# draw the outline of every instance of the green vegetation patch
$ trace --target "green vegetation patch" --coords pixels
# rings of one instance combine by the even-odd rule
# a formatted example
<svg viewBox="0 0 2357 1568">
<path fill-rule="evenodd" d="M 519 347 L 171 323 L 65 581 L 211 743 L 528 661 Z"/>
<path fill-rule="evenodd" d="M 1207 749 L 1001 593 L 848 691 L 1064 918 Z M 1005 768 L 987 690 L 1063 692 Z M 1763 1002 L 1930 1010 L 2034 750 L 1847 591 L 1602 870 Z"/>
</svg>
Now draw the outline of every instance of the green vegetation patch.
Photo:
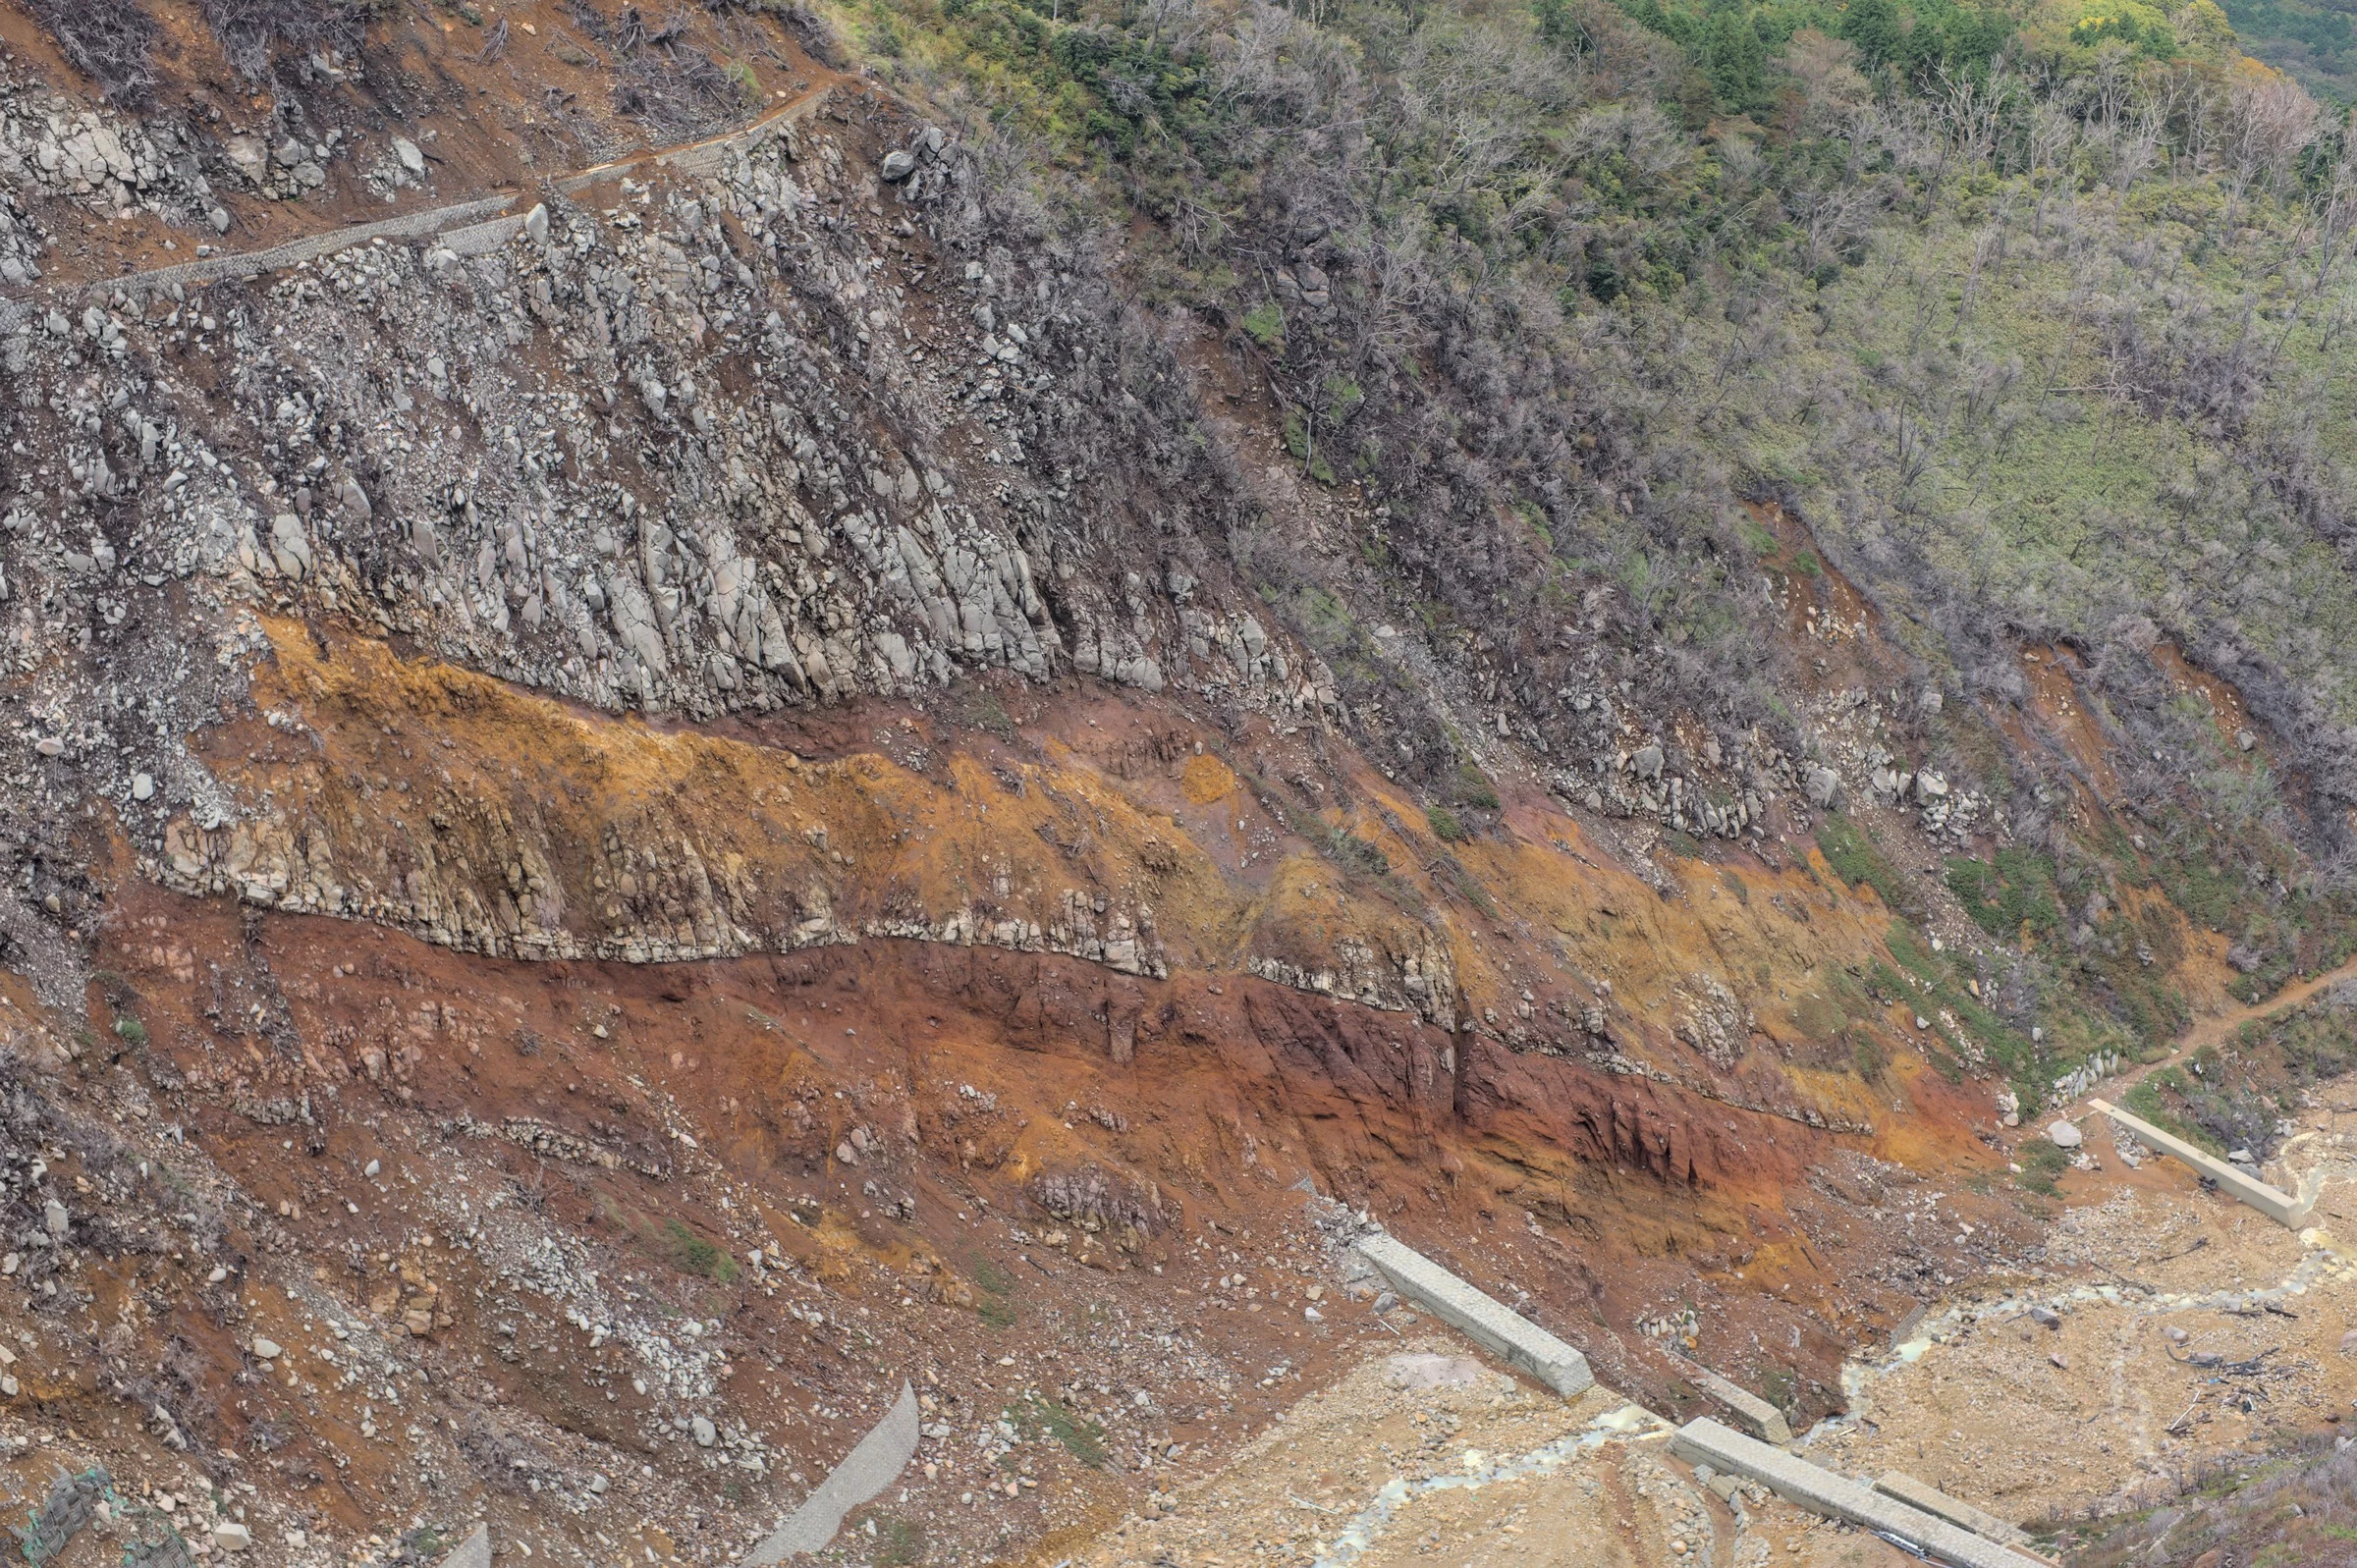
<svg viewBox="0 0 2357 1568">
<path fill-rule="evenodd" d="M 1326 839 L 1329 855 L 1346 870 L 1380 880 L 1390 876 L 1392 867 L 1388 857 L 1378 845 L 1344 829 L 1335 827 L 1328 835 Z"/>
<path fill-rule="evenodd" d="M 973 1261 L 971 1277 L 979 1292 L 976 1305 L 977 1314 L 983 1322 L 998 1329 L 1011 1328 L 1015 1324 L 1017 1315 L 1014 1297 L 1015 1281 L 1008 1271 L 986 1257 L 977 1256 Z"/>
<path fill-rule="evenodd" d="M 1911 920 L 1920 919 L 1924 909 L 1918 892 L 1850 816 L 1830 813 L 1818 825 L 1816 840 L 1829 865 L 1849 887 L 1870 886 L 1887 908 Z"/>
<path fill-rule="evenodd" d="M 1974 921 L 1992 935 L 2010 943 L 2026 935 L 2048 936 L 2059 925 L 2060 915 L 2053 893 L 2054 867 L 2050 858 L 2027 849 L 2008 847 L 1998 850 L 1991 861 L 1951 856 L 1946 863 L 1946 883 Z"/>
<path fill-rule="evenodd" d="M 1108 1458 L 1103 1426 L 1075 1415 L 1058 1401 L 1032 1391 L 1005 1409 L 1006 1418 L 1025 1438 L 1035 1440 L 1044 1435 L 1055 1439 L 1082 1464 L 1102 1469 Z"/>
<path fill-rule="evenodd" d="M 724 1283 L 736 1278 L 738 1267 L 726 1249 L 700 1235 L 680 1219 L 673 1217 L 662 1221 L 660 1233 L 674 1264 L 683 1271 Z"/>
<path fill-rule="evenodd" d="M 2049 1197 L 2056 1195 L 2056 1183 L 2062 1171 L 2068 1168 L 2069 1157 L 2063 1150 L 2041 1135 L 2024 1141 L 2016 1152 L 2015 1161 L 2022 1168 L 2015 1179 L 2023 1189 Z"/>
<path fill-rule="evenodd" d="M 2155 1072 L 2129 1088 L 2121 1099 L 2125 1108 L 2155 1125 L 2215 1155 L 2222 1157 L 2227 1151 L 2215 1137 L 2193 1126 L 2179 1116 L 2169 1102 L 2173 1100 L 2181 1102 L 2185 1095 L 2186 1081 L 2174 1068 Z"/>
<path fill-rule="evenodd" d="M 1501 809 L 1502 801 L 1492 781 L 1474 763 L 1466 762 L 1459 765 L 1449 798 L 1453 805 L 1494 813 Z"/>
</svg>

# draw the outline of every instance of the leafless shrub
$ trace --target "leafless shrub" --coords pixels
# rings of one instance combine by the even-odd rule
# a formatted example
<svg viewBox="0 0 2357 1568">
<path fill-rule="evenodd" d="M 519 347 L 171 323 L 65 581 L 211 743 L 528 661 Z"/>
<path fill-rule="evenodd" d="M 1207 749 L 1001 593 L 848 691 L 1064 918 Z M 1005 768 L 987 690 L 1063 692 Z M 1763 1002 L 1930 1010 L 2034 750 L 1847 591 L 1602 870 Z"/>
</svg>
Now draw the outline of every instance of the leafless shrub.
<svg viewBox="0 0 2357 1568">
<path fill-rule="evenodd" d="M 563 1480 L 563 1472 L 519 1425 L 498 1412 L 476 1410 L 466 1415 L 458 1432 L 458 1446 L 482 1484 L 496 1490 L 518 1495 L 529 1494 Z"/>
<path fill-rule="evenodd" d="M 192 1437 L 210 1433 L 219 1415 L 218 1402 L 208 1389 L 212 1370 L 203 1353 L 185 1335 L 173 1334 L 158 1363 L 157 1383 L 149 1387 L 153 1405 L 163 1406 L 177 1427 Z"/>
<path fill-rule="evenodd" d="M 832 27 L 821 14 L 801 4 L 790 3 L 777 8 L 772 12 L 810 58 L 827 67 L 840 68 L 847 64 L 848 59 Z"/>
<path fill-rule="evenodd" d="M 585 36 L 600 44 L 612 44 L 615 40 L 614 29 L 603 13 L 587 0 L 566 0 L 565 12 L 567 17 Z"/>
<path fill-rule="evenodd" d="M 2253 187 L 2279 188 L 2290 179 L 2296 159 L 2315 137 L 2319 117 L 2318 105 L 2294 80 L 2272 72 L 2260 77 L 2237 77 L 2225 102 L 2220 142 L 2221 161 L 2232 191 L 2238 198 Z"/>
<path fill-rule="evenodd" d="M 2118 388 L 2149 413 L 2173 413 L 2224 435 L 2238 434 L 2268 389 L 2265 344 L 2256 331 L 2256 313 L 2248 302 L 2238 316 L 2223 321 L 2205 296 L 2182 282 L 2096 300 L 2089 312 L 2110 357 Z"/>
<path fill-rule="evenodd" d="M 364 0 L 199 0 L 199 13 L 223 49 L 232 69 L 250 83 L 268 78 L 273 48 L 310 49 L 333 43 L 356 48 L 369 8 Z"/>
<path fill-rule="evenodd" d="M 646 43 L 653 46 L 669 45 L 685 36 L 691 25 L 689 16 L 685 11 L 675 9 L 667 14 L 661 23 L 646 30 Z"/>
<path fill-rule="evenodd" d="M 127 105 L 144 104 L 157 82 L 151 56 L 157 33 L 154 21 L 137 0 L 26 0 L 34 20 L 53 35 L 69 65 L 97 82 L 108 100 Z"/>
<path fill-rule="evenodd" d="M 697 46 L 671 41 L 677 34 L 649 33 L 647 46 L 630 53 L 615 71 L 614 104 L 618 112 L 641 120 L 660 136 L 679 138 L 706 134 L 741 116 L 744 106 L 743 85 Z"/>
</svg>

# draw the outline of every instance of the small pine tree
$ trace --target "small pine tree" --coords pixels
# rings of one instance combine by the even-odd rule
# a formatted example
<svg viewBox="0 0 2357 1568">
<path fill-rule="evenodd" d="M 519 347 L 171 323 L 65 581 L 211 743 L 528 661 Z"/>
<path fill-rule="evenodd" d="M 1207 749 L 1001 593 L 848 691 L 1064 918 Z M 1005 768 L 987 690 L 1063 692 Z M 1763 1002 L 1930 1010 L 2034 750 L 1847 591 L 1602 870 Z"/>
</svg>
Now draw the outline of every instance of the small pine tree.
<svg viewBox="0 0 2357 1568">
<path fill-rule="evenodd" d="M 1702 63 L 1720 108 L 1730 113 L 1746 113 L 1763 102 L 1766 96 L 1766 50 L 1749 17 L 1730 8 L 1714 13 L 1703 37 Z"/>
</svg>

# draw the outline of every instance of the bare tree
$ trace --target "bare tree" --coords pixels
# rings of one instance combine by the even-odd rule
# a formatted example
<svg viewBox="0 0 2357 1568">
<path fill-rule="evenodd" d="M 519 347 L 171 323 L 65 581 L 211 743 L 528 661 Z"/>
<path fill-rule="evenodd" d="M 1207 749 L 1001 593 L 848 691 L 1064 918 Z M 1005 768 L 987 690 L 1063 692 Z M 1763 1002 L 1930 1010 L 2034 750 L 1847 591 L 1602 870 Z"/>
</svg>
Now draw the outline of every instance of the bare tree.
<svg viewBox="0 0 2357 1568">
<path fill-rule="evenodd" d="M 1935 104 L 1949 146 L 1968 166 L 1977 167 L 1989 162 L 1997 144 L 2002 113 L 2015 85 L 2001 69 L 1983 78 L 1971 73 L 1958 74 L 1942 65 L 1939 71 Z"/>
<path fill-rule="evenodd" d="M 2315 138 L 2319 107 L 2294 80 L 2274 72 L 2239 74 L 2226 94 L 2220 146 L 2230 194 L 2229 213 L 2238 207 L 2253 188 L 2277 189 L 2286 181 L 2300 152 Z"/>
</svg>

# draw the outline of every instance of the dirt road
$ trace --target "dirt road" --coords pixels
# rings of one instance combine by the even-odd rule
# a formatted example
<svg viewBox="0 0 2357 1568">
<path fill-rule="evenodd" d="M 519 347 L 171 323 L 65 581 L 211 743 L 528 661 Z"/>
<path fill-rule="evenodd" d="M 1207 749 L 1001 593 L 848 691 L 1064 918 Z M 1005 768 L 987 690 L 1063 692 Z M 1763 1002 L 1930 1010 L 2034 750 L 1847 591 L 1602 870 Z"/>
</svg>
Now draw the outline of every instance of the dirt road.
<svg viewBox="0 0 2357 1568">
<path fill-rule="evenodd" d="M 529 191 L 499 189 L 462 201 L 407 212 L 374 223 L 323 230 L 254 250 L 211 254 L 198 260 L 115 276 L 56 281 L 22 293 L 28 299 L 45 291 L 76 295 L 98 289 L 153 296 L 176 285 L 191 288 L 281 270 L 381 239 L 416 240 L 486 226 L 531 198 Z M 830 76 L 749 126 L 705 138 L 643 151 L 551 179 L 549 184 L 568 195 L 635 170 L 669 167 L 689 173 L 710 172 L 729 148 L 750 144 L 809 116 L 835 92 L 843 78 Z M 501 235 L 511 234 L 519 219 L 511 217 Z"/>
<path fill-rule="evenodd" d="M 2178 1061 L 2190 1052 L 2225 1041 L 2245 1023 L 2270 1017 L 2299 1005 L 2341 981 L 2357 981 L 2357 956 L 2336 967 L 2308 978 L 2292 981 L 2263 1000 L 2195 1021 L 2180 1036 L 2168 1055 L 2099 1083 L 2072 1103 L 2056 1108 L 2056 1114 L 2075 1120 L 2085 1113 L 2089 1098 L 2117 1099 L 2151 1073 Z"/>
</svg>

